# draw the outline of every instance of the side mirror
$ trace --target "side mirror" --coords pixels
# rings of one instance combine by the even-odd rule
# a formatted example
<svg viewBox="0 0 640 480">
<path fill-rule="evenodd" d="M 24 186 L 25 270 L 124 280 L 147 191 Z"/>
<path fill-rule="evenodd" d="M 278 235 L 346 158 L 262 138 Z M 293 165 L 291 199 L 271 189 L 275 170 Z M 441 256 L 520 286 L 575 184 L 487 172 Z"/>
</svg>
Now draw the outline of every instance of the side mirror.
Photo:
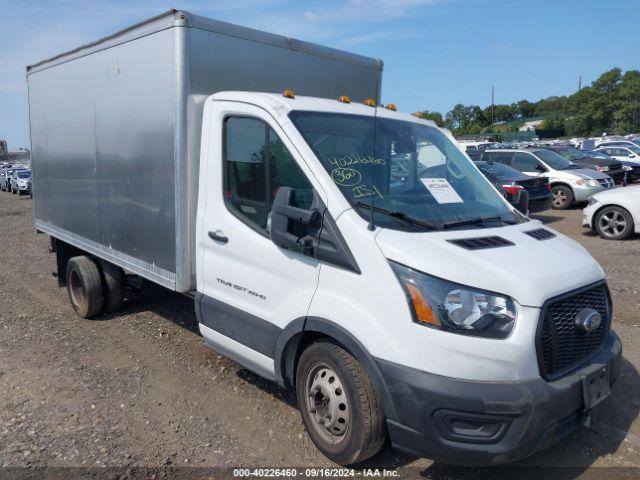
<svg viewBox="0 0 640 480">
<path fill-rule="evenodd" d="M 631 153 L 627 156 L 630 158 L 635 158 L 635 154 L 633 153 Z"/>
<path fill-rule="evenodd" d="M 320 219 L 319 211 L 316 209 L 307 210 L 297 207 L 295 200 L 295 190 L 289 187 L 280 187 L 277 191 L 271 211 L 270 236 L 271 240 L 277 245 L 283 248 L 300 252 L 310 256 L 313 252 L 314 236 L 309 234 L 309 228 L 303 228 L 317 225 Z M 294 233 L 294 228 L 299 232 L 303 235 Z M 299 227 L 295 227 L 296 223 Z"/>
<path fill-rule="evenodd" d="M 541 164 L 539 163 L 535 165 L 535 170 L 541 172 L 545 172 L 548 170 Z"/>
</svg>

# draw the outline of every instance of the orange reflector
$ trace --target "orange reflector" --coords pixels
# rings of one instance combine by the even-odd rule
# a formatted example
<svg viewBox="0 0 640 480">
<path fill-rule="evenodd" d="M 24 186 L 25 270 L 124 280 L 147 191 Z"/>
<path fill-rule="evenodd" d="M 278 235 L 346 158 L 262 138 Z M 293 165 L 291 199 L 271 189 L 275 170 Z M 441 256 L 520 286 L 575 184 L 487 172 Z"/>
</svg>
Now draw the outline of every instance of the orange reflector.
<svg viewBox="0 0 640 480">
<path fill-rule="evenodd" d="M 386 108 L 393 111 L 397 111 L 397 108 L 395 104 L 394 103 L 390 103 L 386 105 Z"/>
<path fill-rule="evenodd" d="M 376 104 L 375 100 L 371 99 L 367 99 L 363 102 L 365 106 L 375 107 L 376 105 Z"/>
<path fill-rule="evenodd" d="M 406 284 L 406 287 L 409 292 L 416 315 L 418 321 L 439 327 L 442 325 L 434 314 L 429 305 L 422 295 L 418 288 L 413 285 Z"/>
<path fill-rule="evenodd" d="M 351 103 L 351 102 L 350 98 L 346 95 L 343 95 L 338 98 L 338 100 L 339 102 L 344 103 Z"/>
<path fill-rule="evenodd" d="M 286 98 L 294 99 L 295 97 L 293 90 L 287 89 L 285 91 L 284 89 L 283 96 Z"/>
</svg>

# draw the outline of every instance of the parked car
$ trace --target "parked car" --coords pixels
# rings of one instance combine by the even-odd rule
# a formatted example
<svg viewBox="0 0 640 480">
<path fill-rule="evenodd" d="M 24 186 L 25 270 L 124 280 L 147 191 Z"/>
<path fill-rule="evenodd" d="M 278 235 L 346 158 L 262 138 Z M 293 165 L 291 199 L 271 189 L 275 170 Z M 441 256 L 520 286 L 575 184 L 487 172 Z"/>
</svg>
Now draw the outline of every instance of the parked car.
<svg viewBox="0 0 640 480">
<path fill-rule="evenodd" d="M 597 147 L 595 151 L 601 151 L 605 153 L 613 158 L 617 160 L 624 160 L 640 164 L 640 147 L 633 145 L 614 145 L 608 146 Z"/>
<path fill-rule="evenodd" d="M 31 184 L 31 170 L 15 170 L 13 174 L 10 179 L 10 189 L 12 193 L 21 195 L 24 193 L 29 193 Z"/>
<path fill-rule="evenodd" d="M 636 182 L 640 179 L 640 163 L 630 161 L 627 159 L 625 160 L 618 160 L 622 165 L 623 170 L 626 172 L 626 179 L 628 184 Z M 600 151 L 594 150 L 583 150 L 585 154 L 589 156 L 594 158 L 607 159 L 614 159 L 603 151 L 605 150 Z"/>
<path fill-rule="evenodd" d="M 509 166 L 499 163 L 482 161 L 474 162 L 483 174 L 497 187 L 505 193 L 506 197 L 515 207 L 520 209 L 519 200 L 520 193 L 525 190 L 528 194 L 528 204 L 524 214 L 540 212 L 546 210 L 550 207 L 553 197 L 548 179 L 543 177 L 537 178 L 533 178 L 518 171 Z"/>
<path fill-rule="evenodd" d="M 494 142 L 483 141 L 471 142 L 464 142 L 460 141 L 458 143 L 461 148 L 467 153 L 472 160 L 476 161 L 480 160 L 483 151 L 490 146 L 494 145 Z"/>
<path fill-rule="evenodd" d="M 616 185 L 624 185 L 626 182 L 626 173 L 620 161 L 610 158 L 609 159 L 592 157 L 585 152 L 577 149 L 572 146 L 547 146 L 546 149 L 553 151 L 561 155 L 571 162 L 580 166 L 598 171 L 599 172 L 605 173 L 611 177 Z"/>
<path fill-rule="evenodd" d="M 635 141 L 624 139 L 614 139 L 612 140 L 607 140 L 595 143 L 597 147 L 615 147 L 619 146 L 628 147 L 640 147 L 639 141 Z"/>
<path fill-rule="evenodd" d="M 561 155 L 546 148 L 528 148 L 524 149 L 510 149 L 488 150 L 483 153 L 482 160 L 503 163 L 510 166 L 523 173 L 534 176 L 542 176 L 548 178 L 553 195 L 552 208 L 557 209 L 566 209 L 577 202 L 584 202 L 592 195 L 615 186 L 614 181 L 606 174 L 590 169 L 586 169 L 571 162 Z"/>
<path fill-rule="evenodd" d="M 9 191 L 10 189 L 10 179 L 13 174 L 15 170 L 20 169 L 16 167 L 10 167 L 3 169 L 3 171 L 4 176 L 0 177 L 0 190 L 5 191 Z"/>
<path fill-rule="evenodd" d="M 622 240 L 628 238 L 633 232 L 640 233 L 640 184 L 624 188 L 599 193 L 591 197 L 587 206 L 583 211 L 583 226 L 596 231 L 602 238 L 612 240 Z"/>
</svg>

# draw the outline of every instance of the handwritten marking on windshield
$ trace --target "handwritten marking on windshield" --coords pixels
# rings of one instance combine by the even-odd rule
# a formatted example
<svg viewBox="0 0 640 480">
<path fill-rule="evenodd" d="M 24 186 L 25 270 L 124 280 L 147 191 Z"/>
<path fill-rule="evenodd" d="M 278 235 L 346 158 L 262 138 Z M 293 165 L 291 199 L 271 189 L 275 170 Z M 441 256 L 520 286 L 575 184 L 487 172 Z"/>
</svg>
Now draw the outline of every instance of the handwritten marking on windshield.
<svg viewBox="0 0 640 480">
<path fill-rule="evenodd" d="M 362 178 L 360 172 L 354 169 L 348 168 L 335 168 L 331 173 L 331 177 L 336 184 L 343 186 L 353 186 L 357 185 L 361 182 Z"/>
<path fill-rule="evenodd" d="M 346 167 L 358 164 L 385 165 L 386 163 L 384 159 L 376 158 L 372 156 L 363 156 L 355 154 L 351 154 L 338 157 L 329 157 L 329 163 L 335 167 Z"/>
<path fill-rule="evenodd" d="M 362 185 L 358 185 L 352 189 L 354 193 L 354 198 L 360 198 L 365 197 L 372 196 L 377 194 L 381 199 L 384 198 L 375 185 L 370 187 Z"/>
</svg>

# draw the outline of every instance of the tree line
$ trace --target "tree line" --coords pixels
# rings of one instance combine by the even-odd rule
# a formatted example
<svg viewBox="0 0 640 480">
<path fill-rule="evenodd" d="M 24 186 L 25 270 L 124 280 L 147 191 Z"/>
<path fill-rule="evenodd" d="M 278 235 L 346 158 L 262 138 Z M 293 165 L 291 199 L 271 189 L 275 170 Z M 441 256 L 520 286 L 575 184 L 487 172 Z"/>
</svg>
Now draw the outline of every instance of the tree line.
<svg viewBox="0 0 640 480">
<path fill-rule="evenodd" d="M 604 73 L 589 85 L 568 96 L 553 96 L 534 102 L 523 100 L 510 104 L 498 104 L 482 108 L 476 105 L 467 105 L 458 104 L 443 116 L 440 112 L 426 110 L 415 113 L 420 117 L 432 120 L 438 125 L 451 129 L 454 135 L 475 134 L 493 132 L 518 131 L 527 118 L 540 117 L 544 120 L 537 130 L 553 130 L 558 132 L 559 136 L 596 136 L 605 132 L 609 134 L 623 134 L 640 132 L 640 70 L 630 70 L 623 73 L 620 68 L 614 68 Z"/>
</svg>

